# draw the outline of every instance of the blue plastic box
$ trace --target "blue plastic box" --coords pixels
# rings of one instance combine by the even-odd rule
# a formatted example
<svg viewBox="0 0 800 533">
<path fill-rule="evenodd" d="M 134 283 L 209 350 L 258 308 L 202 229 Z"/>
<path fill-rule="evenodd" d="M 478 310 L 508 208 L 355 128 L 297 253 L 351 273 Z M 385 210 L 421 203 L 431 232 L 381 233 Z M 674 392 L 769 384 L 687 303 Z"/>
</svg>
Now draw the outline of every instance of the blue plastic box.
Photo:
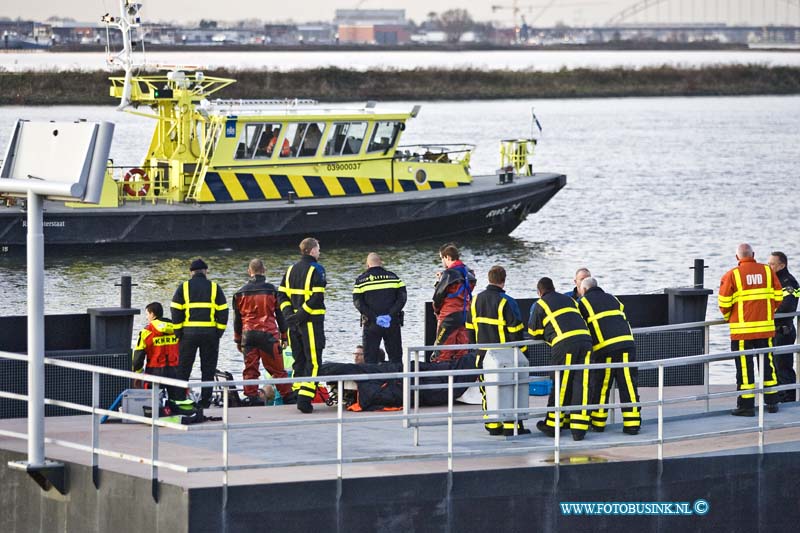
<svg viewBox="0 0 800 533">
<path fill-rule="evenodd" d="M 553 387 L 553 383 L 551 379 L 548 379 L 529 383 L 529 395 L 540 396 L 544 396 L 549 395 Z"/>
</svg>

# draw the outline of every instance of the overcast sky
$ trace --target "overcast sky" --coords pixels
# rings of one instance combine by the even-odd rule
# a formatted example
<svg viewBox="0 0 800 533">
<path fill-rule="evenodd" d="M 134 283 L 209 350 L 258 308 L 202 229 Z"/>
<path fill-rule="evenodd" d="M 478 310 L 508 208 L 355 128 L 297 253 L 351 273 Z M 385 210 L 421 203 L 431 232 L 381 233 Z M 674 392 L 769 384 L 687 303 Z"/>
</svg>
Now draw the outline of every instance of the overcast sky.
<svg viewBox="0 0 800 533">
<path fill-rule="evenodd" d="M 408 17 L 420 23 L 430 11 L 441 12 L 455 8 L 466 8 L 476 20 L 493 20 L 510 24 L 513 18 L 511 9 L 499 9 L 493 12 L 492 5 L 512 6 L 513 0 L 304 0 L 285 1 L 264 0 L 141 0 L 144 5 L 143 16 L 147 21 L 195 21 L 200 19 L 233 20 L 256 18 L 268 21 L 296 21 L 331 20 L 337 8 L 404 8 Z M 781 19 L 788 0 L 666 0 L 659 8 L 653 8 L 650 12 L 653 19 L 641 18 L 635 22 L 653 22 L 656 16 L 663 21 L 714 20 L 759 20 L 776 11 Z M 623 9 L 636 3 L 636 0 L 519 0 L 518 4 L 527 21 L 539 25 L 551 25 L 558 21 L 574 25 L 603 23 Z M 116 14 L 119 0 L 0 0 L 0 16 L 29 18 L 41 21 L 52 15 L 68 16 L 81 21 L 94 21 L 107 11 Z"/>
</svg>

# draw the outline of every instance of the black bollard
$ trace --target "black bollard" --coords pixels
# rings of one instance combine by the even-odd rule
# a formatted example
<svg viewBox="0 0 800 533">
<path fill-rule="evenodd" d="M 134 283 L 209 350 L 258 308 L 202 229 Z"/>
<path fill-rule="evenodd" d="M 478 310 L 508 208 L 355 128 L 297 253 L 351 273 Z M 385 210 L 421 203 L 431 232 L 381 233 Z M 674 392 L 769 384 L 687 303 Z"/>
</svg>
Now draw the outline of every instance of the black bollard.
<svg viewBox="0 0 800 533">
<path fill-rule="evenodd" d="M 694 267 L 690 267 L 694 270 L 694 288 L 704 288 L 704 269 L 709 267 L 704 266 L 704 259 L 694 259 Z"/>
<path fill-rule="evenodd" d="M 131 308 L 132 282 L 132 277 L 125 275 L 121 277 L 121 281 L 119 285 L 120 289 L 120 308 Z"/>
<path fill-rule="evenodd" d="M 290 204 L 294 204 L 295 202 L 295 192 L 293 191 L 289 191 L 287 195 L 288 196 L 288 200 L 287 203 Z"/>
</svg>

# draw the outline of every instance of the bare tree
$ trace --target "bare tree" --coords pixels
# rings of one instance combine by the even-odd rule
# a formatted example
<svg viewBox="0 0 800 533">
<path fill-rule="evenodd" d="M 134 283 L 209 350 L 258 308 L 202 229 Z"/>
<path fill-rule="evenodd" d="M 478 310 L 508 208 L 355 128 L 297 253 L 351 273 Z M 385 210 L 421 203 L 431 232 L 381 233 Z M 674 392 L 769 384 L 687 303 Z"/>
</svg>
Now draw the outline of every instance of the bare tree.
<svg viewBox="0 0 800 533">
<path fill-rule="evenodd" d="M 451 43 L 457 43 L 466 32 L 471 30 L 474 26 L 474 21 L 468 12 L 463 9 L 451 9 L 442 13 L 439 17 L 439 21 L 442 31 L 445 32 L 447 41 Z"/>
</svg>

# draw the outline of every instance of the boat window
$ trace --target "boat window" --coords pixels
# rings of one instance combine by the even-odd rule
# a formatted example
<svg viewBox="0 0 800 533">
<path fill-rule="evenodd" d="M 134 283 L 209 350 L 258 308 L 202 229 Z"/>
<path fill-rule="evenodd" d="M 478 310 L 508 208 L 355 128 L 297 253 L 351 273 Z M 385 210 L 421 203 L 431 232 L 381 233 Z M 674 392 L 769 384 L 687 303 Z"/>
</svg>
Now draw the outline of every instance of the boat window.
<svg viewBox="0 0 800 533">
<path fill-rule="evenodd" d="M 394 145 L 398 133 L 402 127 L 402 123 L 398 122 L 376 122 L 373 134 L 367 150 L 369 152 L 386 152 Z"/>
<path fill-rule="evenodd" d="M 282 124 L 278 123 L 248 123 L 245 127 L 236 149 L 235 159 L 266 159 L 272 156 L 276 143 L 280 136 Z M 283 150 L 288 154 L 288 143 L 284 139 Z"/>
<path fill-rule="evenodd" d="M 317 152 L 320 145 L 325 128 L 325 122 L 314 122 L 310 123 L 292 123 L 287 125 L 286 138 L 290 142 L 289 149 L 285 154 L 282 149 L 281 157 L 313 157 Z"/>
<path fill-rule="evenodd" d="M 325 155 L 329 156 L 352 155 L 360 153 L 367 129 L 367 122 L 347 122 L 343 123 L 334 123 L 333 128 L 333 132 L 330 136 L 326 144 Z"/>
</svg>

